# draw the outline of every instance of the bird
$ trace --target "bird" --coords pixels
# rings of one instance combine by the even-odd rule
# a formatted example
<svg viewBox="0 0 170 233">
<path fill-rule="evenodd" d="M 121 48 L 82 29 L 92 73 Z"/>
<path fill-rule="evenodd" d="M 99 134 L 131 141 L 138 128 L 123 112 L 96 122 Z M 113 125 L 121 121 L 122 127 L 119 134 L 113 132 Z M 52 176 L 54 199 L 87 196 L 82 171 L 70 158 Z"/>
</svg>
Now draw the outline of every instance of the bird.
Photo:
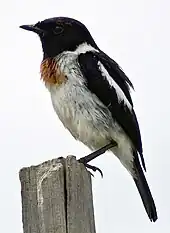
<svg viewBox="0 0 170 233">
<path fill-rule="evenodd" d="M 108 151 L 112 152 L 119 160 L 132 177 L 135 183 L 147 214 L 151 222 L 155 222 L 158 218 L 155 203 L 145 176 L 146 168 L 144 159 L 142 142 L 140 130 L 131 95 L 131 90 L 134 90 L 134 86 L 118 63 L 101 50 L 93 38 L 90 32 L 84 24 L 76 19 L 61 16 L 50 18 L 40 21 L 35 24 L 23 25 L 20 28 L 36 33 L 39 37 L 42 45 L 43 57 L 40 67 L 41 78 L 50 94 L 53 107 L 59 119 L 74 138 L 89 147 L 94 152 L 78 160 L 88 168 L 101 171 L 100 169 L 89 164 L 91 160 Z"/>
</svg>

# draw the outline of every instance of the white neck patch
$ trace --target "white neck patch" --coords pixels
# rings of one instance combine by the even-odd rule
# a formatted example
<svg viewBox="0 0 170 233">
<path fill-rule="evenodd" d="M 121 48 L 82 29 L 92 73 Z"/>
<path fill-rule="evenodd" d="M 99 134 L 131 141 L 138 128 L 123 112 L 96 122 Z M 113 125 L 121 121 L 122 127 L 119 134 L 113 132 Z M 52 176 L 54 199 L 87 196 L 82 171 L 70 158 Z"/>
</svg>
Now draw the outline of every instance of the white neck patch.
<svg viewBox="0 0 170 233">
<path fill-rule="evenodd" d="M 74 53 L 78 55 L 81 54 L 83 54 L 87 52 L 94 51 L 99 52 L 99 51 L 90 45 L 85 42 L 85 43 L 80 44 L 76 49 Z"/>
<path fill-rule="evenodd" d="M 81 54 L 85 54 L 87 52 L 93 52 L 91 51 L 99 52 L 99 51 L 90 45 L 85 42 L 85 43 L 80 44 L 76 49 L 75 51 L 65 51 L 61 53 L 58 56 L 57 54 L 57 58 L 56 56 L 57 60 L 62 58 L 64 55 L 64 57 L 66 56 L 68 60 L 69 60 L 76 56 L 76 57 Z M 68 56 L 69 54 L 69 58 Z"/>
</svg>

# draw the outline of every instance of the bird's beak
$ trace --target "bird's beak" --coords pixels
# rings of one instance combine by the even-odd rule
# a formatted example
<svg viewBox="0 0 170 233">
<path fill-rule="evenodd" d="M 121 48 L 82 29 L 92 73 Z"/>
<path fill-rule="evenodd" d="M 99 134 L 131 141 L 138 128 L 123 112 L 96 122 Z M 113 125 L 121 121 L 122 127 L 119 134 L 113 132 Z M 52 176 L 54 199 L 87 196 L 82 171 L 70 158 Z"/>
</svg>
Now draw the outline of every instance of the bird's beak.
<svg viewBox="0 0 170 233">
<path fill-rule="evenodd" d="M 43 30 L 39 28 L 34 25 L 23 25 L 21 26 L 20 27 L 20 28 L 30 31 L 37 33 L 38 35 L 42 35 L 40 34 L 44 33 L 44 30 Z"/>
</svg>

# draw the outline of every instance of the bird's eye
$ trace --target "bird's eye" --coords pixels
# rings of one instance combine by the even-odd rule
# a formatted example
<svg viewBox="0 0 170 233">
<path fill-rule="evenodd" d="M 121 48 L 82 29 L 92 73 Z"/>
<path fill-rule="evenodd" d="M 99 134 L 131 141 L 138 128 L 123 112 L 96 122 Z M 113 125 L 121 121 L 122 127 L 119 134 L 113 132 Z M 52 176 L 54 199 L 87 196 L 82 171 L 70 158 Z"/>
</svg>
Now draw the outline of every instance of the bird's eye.
<svg viewBox="0 0 170 233">
<path fill-rule="evenodd" d="M 58 26 L 58 25 L 54 28 L 53 32 L 56 36 L 57 35 L 61 34 L 64 30 L 62 26 Z"/>
</svg>

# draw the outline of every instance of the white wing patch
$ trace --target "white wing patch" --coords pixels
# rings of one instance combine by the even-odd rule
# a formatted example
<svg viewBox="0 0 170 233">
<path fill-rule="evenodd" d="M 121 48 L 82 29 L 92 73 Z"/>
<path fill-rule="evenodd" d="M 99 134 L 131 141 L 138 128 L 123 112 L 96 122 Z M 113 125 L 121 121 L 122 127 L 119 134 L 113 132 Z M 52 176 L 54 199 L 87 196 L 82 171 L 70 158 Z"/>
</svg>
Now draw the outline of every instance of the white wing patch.
<svg viewBox="0 0 170 233">
<path fill-rule="evenodd" d="M 106 78 L 110 85 L 110 86 L 114 87 L 115 90 L 117 94 L 118 98 L 118 99 L 120 102 L 124 101 L 124 102 L 127 106 L 130 109 L 128 110 L 132 110 L 132 106 L 126 97 L 124 93 L 117 83 L 113 80 L 113 79 L 109 74 L 101 62 L 99 60 L 98 65 L 100 70 L 102 74 L 102 76 Z"/>
</svg>

